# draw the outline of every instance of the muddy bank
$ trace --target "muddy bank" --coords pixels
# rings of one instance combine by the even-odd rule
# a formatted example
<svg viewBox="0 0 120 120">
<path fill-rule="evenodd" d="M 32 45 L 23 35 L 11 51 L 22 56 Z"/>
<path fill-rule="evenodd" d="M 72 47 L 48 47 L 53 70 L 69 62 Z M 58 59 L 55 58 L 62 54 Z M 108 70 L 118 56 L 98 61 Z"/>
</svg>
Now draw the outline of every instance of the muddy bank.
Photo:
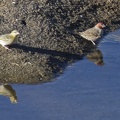
<svg viewBox="0 0 120 120">
<path fill-rule="evenodd" d="M 81 60 L 86 54 L 87 51 L 92 51 L 96 49 L 92 44 L 92 43 L 84 40 L 76 34 L 78 31 L 82 31 L 90 27 L 94 26 L 97 22 L 102 21 L 106 24 L 105 34 L 104 35 L 111 31 L 118 29 L 120 26 L 120 6 L 119 8 L 120 1 L 108 0 L 90 0 L 92 1 L 84 0 L 25 0 L 0 0 L 0 34 L 10 33 L 13 29 L 17 29 L 20 33 L 15 42 L 11 47 L 11 51 L 6 50 L 0 45 L 0 83 L 22 83 L 29 84 L 40 83 L 49 81 L 56 76 L 63 72 L 66 66 L 73 62 L 77 60 Z"/>
</svg>

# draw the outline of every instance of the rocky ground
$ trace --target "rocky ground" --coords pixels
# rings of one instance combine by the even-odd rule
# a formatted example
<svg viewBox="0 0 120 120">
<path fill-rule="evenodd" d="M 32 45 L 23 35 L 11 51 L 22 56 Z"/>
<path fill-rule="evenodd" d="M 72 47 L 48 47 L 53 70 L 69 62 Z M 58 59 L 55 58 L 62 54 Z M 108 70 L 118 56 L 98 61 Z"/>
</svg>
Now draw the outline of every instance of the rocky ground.
<svg viewBox="0 0 120 120">
<path fill-rule="evenodd" d="M 118 0 L 0 0 L 0 34 L 8 33 L 15 29 L 19 31 L 20 33 L 15 42 L 11 47 L 10 51 L 5 49 L 0 45 L 0 83 L 15 83 L 30 84 L 34 84 L 46 82 L 57 76 L 62 73 L 66 66 L 73 62 L 77 60 L 81 60 L 87 53 L 87 52 L 95 50 L 96 48 L 91 42 L 87 41 L 80 37 L 77 33 L 78 31 L 82 31 L 90 27 L 93 27 L 97 22 L 101 21 L 106 24 L 105 35 L 109 32 L 118 29 L 120 26 L 120 5 L 119 7 L 120 1 Z M 97 64 L 98 65 L 104 64 L 100 60 Z M 91 59 L 90 55 L 88 58 Z M 102 59 L 102 56 L 99 57 Z"/>
</svg>

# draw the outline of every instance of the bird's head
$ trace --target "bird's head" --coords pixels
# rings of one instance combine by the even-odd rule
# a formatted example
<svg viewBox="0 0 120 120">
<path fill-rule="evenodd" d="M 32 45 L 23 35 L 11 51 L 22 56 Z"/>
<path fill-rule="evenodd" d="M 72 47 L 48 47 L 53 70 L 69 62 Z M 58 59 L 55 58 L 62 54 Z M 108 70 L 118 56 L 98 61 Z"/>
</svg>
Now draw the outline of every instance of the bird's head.
<svg viewBox="0 0 120 120">
<path fill-rule="evenodd" d="M 106 27 L 103 22 L 100 22 L 96 25 L 95 26 L 96 28 L 103 29 L 105 27 Z"/>
<path fill-rule="evenodd" d="M 13 30 L 11 33 L 12 36 L 15 36 L 20 34 L 17 30 Z"/>
</svg>

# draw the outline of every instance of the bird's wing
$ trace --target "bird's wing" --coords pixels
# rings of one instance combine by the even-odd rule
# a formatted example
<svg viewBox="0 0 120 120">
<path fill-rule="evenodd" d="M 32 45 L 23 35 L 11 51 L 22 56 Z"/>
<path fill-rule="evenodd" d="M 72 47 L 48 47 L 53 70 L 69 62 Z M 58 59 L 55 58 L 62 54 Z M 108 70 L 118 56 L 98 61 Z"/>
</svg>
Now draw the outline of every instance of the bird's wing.
<svg viewBox="0 0 120 120">
<path fill-rule="evenodd" d="M 98 30 L 94 28 L 91 28 L 89 29 L 85 31 L 84 30 L 84 34 L 86 34 L 90 36 L 95 36 L 93 37 L 99 38 L 100 36 L 99 31 Z"/>
<path fill-rule="evenodd" d="M 8 41 L 14 38 L 9 34 L 4 34 L 6 35 L 1 35 L 0 37 L 0 41 Z"/>
</svg>

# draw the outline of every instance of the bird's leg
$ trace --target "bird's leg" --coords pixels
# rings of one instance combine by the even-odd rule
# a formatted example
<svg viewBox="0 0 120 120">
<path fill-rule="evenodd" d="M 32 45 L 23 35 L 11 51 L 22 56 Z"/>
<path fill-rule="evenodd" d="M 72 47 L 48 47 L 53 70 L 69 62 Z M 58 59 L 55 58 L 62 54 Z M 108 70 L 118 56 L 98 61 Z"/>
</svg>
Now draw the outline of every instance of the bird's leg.
<svg viewBox="0 0 120 120">
<path fill-rule="evenodd" d="M 96 45 L 94 41 L 93 43 L 92 39 L 91 42 L 94 44 L 92 45 Z"/>
</svg>

